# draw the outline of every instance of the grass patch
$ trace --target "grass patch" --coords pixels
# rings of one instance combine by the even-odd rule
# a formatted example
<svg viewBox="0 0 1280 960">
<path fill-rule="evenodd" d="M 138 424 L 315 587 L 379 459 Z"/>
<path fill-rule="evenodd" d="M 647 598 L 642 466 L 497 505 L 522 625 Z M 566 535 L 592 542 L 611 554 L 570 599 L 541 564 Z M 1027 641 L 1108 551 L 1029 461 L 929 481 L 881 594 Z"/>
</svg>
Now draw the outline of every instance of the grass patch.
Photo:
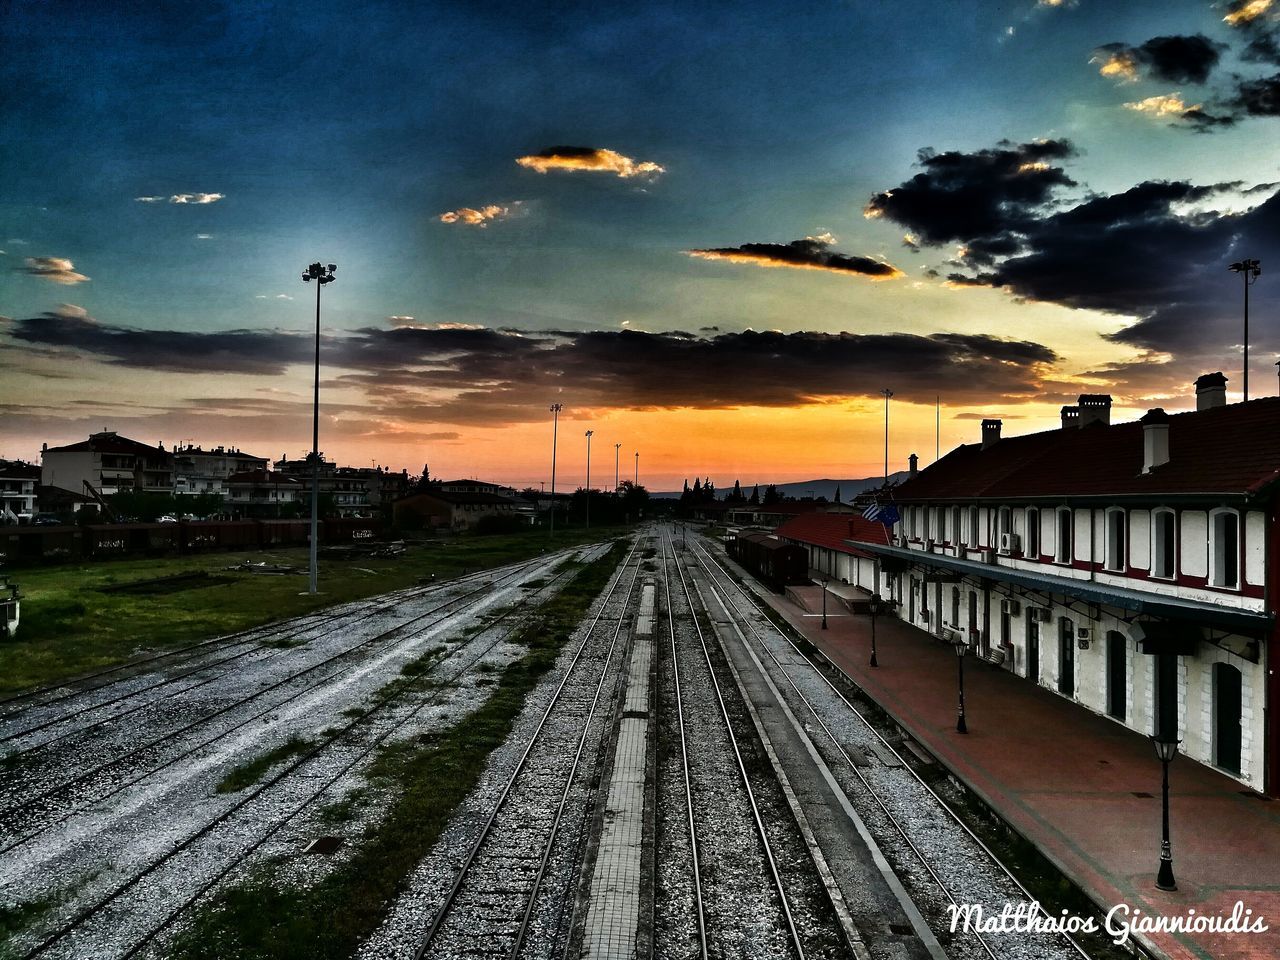
<svg viewBox="0 0 1280 960">
<path fill-rule="evenodd" d="M 307 548 L 232 552 L 157 559 L 118 560 L 15 570 L 14 578 L 23 593 L 22 622 L 15 641 L 0 646 L 0 694 L 18 692 L 106 668 L 148 652 L 188 644 L 418 584 L 418 578 L 435 574 L 438 581 L 534 557 L 548 550 L 607 540 L 624 532 L 619 528 L 557 530 L 553 541 L 544 530 L 501 536 L 465 536 L 411 546 L 402 557 L 321 560 L 318 597 L 305 594 L 305 575 L 265 576 L 223 569 L 246 561 L 291 564 L 305 571 L 308 559 Z M 206 588 L 159 593 L 101 592 L 104 586 L 202 573 Z M 375 571 L 376 576 L 356 572 L 356 568 Z"/>
<path fill-rule="evenodd" d="M 0 956 L 3 960 L 20 955 L 7 943 L 55 905 L 57 899 L 51 896 L 11 906 L 0 905 Z"/>
<path fill-rule="evenodd" d="M 495 678 L 495 690 L 484 705 L 452 726 L 415 740 L 384 746 L 368 772 L 372 784 L 391 796 L 386 814 L 351 845 L 353 854 L 314 886 L 296 889 L 278 881 L 271 866 L 261 868 L 249 879 L 221 891 L 173 941 L 168 955 L 175 960 L 248 960 L 267 956 L 279 960 L 343 960 L 355 954 L 360 943 L 381 923 L 407 877 L 435 843 L 457 807 L 476 785 L 492 751 L 506 740 L 528 694 L 555 661 L 565 639 L 573 632 L 625 553 L 618 543 L 607 557 L 586 568 L 540 610 L 518 639 L 529 651 Z M 332 803 L 327 816 L 351 819 L 355 809 Z"/>
<path fill-rule="evenodd" d="M 252 760 L 236 766 L 216 787 L 218 793 L 231 793 L 240 791 L 260 780 L 272 767 L 289 758 L 310 750 L 315 745 L 309 741 L 294 737 L 284 744 Z"/>
</svg>

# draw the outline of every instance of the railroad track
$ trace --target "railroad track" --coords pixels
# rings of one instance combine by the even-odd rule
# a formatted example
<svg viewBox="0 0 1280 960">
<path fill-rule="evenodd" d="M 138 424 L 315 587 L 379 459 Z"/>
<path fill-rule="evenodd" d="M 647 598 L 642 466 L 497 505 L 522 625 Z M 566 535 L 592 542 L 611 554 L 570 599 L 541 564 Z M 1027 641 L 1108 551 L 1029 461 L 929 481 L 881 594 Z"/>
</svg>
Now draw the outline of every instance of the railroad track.
<svg viewBox="0 0 1280 960">
<path fill-rule="evenodd" d="M 806 960 L 806 949 L 773 843 L 762 816 L 755 786 L 744 762 L 742 750 L 717 675 L 710 648 L 698 618 L 690 586 L 679 563 L 671 550 L 671 563 L 663 565 L 665 593 L 671 597 L 671 581 L 668 566 L 674 564 L 679 581 L 680 593 L 684 598 L 706 668 L 705 681 L 709 683 L 741 784 L 741 797 L 745 799 L 765 866 L 768 880 L 785 932 L 786 947 L 797 960 Z M 695 822 L 693 777 L 688 760 L 688 741 L 682 739 L 683 771 L 689 806 L 691 849 L 697 852 L 699 832 Z M 708 936 L 706 926 L 707 906 L 704 902 L 705 882 L 699 877 L 695 884 L 697 914 L 699 918 L 699 949 L 702 956 L 708 953 Z M 677 710 L 682 716 L 685 711 L 685 687 L 680 684 L 677 688 Z M 673 625 L 673 662 L 679 664 L 679 654 L 674 643 L 674 620 Z M 703 862 L 699 859 L 694 870 L 701 871 Z M 702 814 L 708 818 L 712 814 L 704 808 Z"/>
<path fill-rule="evenodd" d="M 377 647 L 379 655 L 392 654 L 399 648 L 421 640 L 423 634 L 477 602 L 497 583 L 517 577 L 528 570 L 531 564 L 522 564 L 492 581 L 482 581 L 476 588 L 453 598 L 305 668 L 293 672 L 126 751 L 112 753 L 108 759 L 55 784 L 22 796 L 20 801 L 0 811 L 0 823 L 18 835 L 6 839 L 0 847 L 0 855 L 25 844 L 88 809 L 96 807 L 173 765 L 196 755 L 208 747 L 326 687 L 362 665 L 356 663 L 344 664 L 337 672 L 322 674 L 317 672 L 383 640 L 389 641 Z M 183 736 L 221 717 L 229 717 L 233 723 L 158 763 L 147 763 L 147 757 Z M 265 700 L 265 706 L 237 720 L 235 712 L 250 704 Z M 107 793 L 92 790 L 94 783 L 104 781 L 111 787 Z M 303 677 L 308 680 L 295 690 L 285 689 Z M 268 696 L 279 689 L 288 694 L 282 699 Z M 27 826 L 12 830 L 15 819 L 21 824 L 25 815 Z M 554 555 L 539 562 L 553 564 L 561 557 Z M 70 797 L 72 806 L 58 804 L 57 799 Z M 414 626 L 417 632 L 404 633 Z M 42 826 L 31 822 L 43 819 Z"/>
<path fill-rule="evenodd" d="M 640 570 L 637 542 L 619 570 L 575 652 L 480 831 L 468 847 L 451 884 L 415 950 L 414 960 L 429 956 L 519 956 L 525 946 L 552 855 L 588 745 L 588 737 L 611 679 L 617 685 L 617 673 L 612 669 L 622 629 Z M 630 567 L 634 567 L 611 635 L 600 651 L 592 650 L 596 629 L 609 602 Z"/>
<path fill-rule="evenodd" d="M 480 647 L 456 647 L 448 652 L 440 666 L 452 663 L 453 668 L 442 676 L 436 673 L 430 694 L 395 716 L 387 716 L 417 690 L 411 684 L 393 691 L 357 718 L 327 731 L 322 742 L 265 778 L 218 815 L 172 845 L 164 853 L 68 917 L 19 956 L 24 960 L 44 955 L 134 957 L 150 947 L 194 905 L 300 815 L 314 806 L 331 788 L 373 755 L 390 737 L 418 720 L 426 709 L 435 706 L 468 675 L 490 649 L 519 632 L 537 614 L 504 625 L 518 610 L 513 605 L 485 630 L 494 634 L 492 641 Z M 135 924 L 149 913 L 145 928 L 120 938 L 120 922 Z M 244 824 L 256 813 L 267 813 L 266 823 Z M 383 720 L 384 728 L 369 738 L 367 728 Z M 328 753 L 329 769 L 311 770 Z M 191 892 L 175 898 L 172 888 L 185 885 Z M 283 796 L 267 796 L 279 786 Z M 163 916 L 155 916 L 157 906 L 161 907 Z"/>
<path fill-rule="evenodd" d="M 21 739 L 88 713 L 102 710 L 149 693 L 156 694 L 150 702 L 159 697 L 159 693 L 193 675 L 219 667 L 255 653 L 270 655 L 270 643 L 280 643 L 295 646 L 315 638 L 302 636 L 312 631 L 330 629 L 340 625 L 355 625 L 375 614 L 385 612 L 433 593 L 444 592 L 467 583 L 521 571 L 546 561 L 540 558 L 436 584 L 395 592 L 389 605 L 382 599 L 343 605 L 330 613 L 303 617 L 280 624 L 272 624 L 214 638 L 180 648 L 155 653 L 53 686 L 20 694 L 0 701 L 0 705 L 51 694 L 58 694 L 1 715 L 0 724 L 69 701 L 93 701 L 24 727 L 0 733 L 0 745 Z M 166 666 L 171 667 L 195 661 L 211 652 L 218 654 L 238 647 L 245 649 L 218 659 L 206 660 L 185 671 L 159 676 L 143 685 L 94 701 L 93 694 L 140 679 L 136 674 L 84 688 L 67 689 L 68 685 L 108 676 L 175 657 L 180 658 Z M 100 722 L 128 716 L 139 707 L 113 714 Z M 24 749 L 10 752 L 5 759 L 30 752 Z M 181 692 L 203 685 L 198 681 Z M 81 729 L 86 730 L 100 725 L 96 723 Z M 41 742 L 50 744 L 59 737 Z"/>
<path fill-rule="evenodd" d="M 771 672 L 778 676 L 805 717 L 821 731 L 827 754 L 837 759 L 843 772 L 855 779 L 892 831 L 949 906 L 982 901 L 998 891 L 986 890 L 987 897 L 976 897 L 971 887 L 962 898 L 956 891 L 960 883 L 972 880 L 980 861 L 999 874 L 1000 879 L 1028 903 L 1036 903 L 1041 919 L 1053 919 L 1000 859 L 914 769 L 912 765 L 783 630 L 777 629 L 767 611 L 702 544 L 694 543 L 693 552 L 709 580 L 717 586 L 737 615 L 739 625 L 748 629 Z M 877 784 L 851 756 L 847 747 L 850 738 L 837 731 L 830 710 L 819 709 L 814 685 L 858 723 L 897 763 L 882 770 L 896 780 L 909 780 L 913 794 L 926 796 L 947 827 L 947 835 L 919 818 L 908 824 L 901 808 L 882 783 Z M 1025 934 L 1015 934 L 1000 944 L 973 928 L 956 936 L 968 938 L 982 956 L 995 960 L 1011 957 L 1090 957 L 1083 947 L 1066 933 L 1046 934 L 1044 942 Z M 945 865 L 925 850 L 951 849 L 955 853 Z M 774 636 L 771 642 L 757 624 L 763 619 Z M 932 920 L 939 933 L 948 928 L 936 914 Z M 774 652 L 780 648 L 791 654 L 785 660 Z M 988 913 L 998 916 L 1003 900 Z M 962 946 L 962 940 L 953 941 L 952 952 Z M 856 799 L 853 793 L 846 792 L 851 802 Z"/>
</svg>

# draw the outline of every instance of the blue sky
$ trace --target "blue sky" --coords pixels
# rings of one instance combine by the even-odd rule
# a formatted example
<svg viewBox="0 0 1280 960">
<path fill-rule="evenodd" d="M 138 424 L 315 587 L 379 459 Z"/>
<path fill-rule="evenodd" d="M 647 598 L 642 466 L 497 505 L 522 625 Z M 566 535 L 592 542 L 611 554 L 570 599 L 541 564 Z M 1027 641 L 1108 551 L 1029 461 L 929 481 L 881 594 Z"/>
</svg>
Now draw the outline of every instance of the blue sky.
<svg viewBox="0 0 1280 960">
<path fill-rule="evenodd" d="M 756 399 L 742 379 L 769 377 L 730 335 L 751 329 L 867 336 L 962 334 L 1038 344 L 1049 352 L 1012 362 L 995 343 L 977 377 L 1023 362 L 1027 378 L 988 391 L 944 389 L 952 442 L 974 439 L 959 414 L 977 410 L 1044 425 L 1071 392 L 1094 392 L 1116 364 L 1117 403 L 1134 411 L 1181 403 L 1189 374 L 1239 365 L 1237 338 L 1165 336 L 1162 290 L 1131 301 L 1066 292 L 1060 284 L 956 257 L 963 240 L 910 249 L 901 241 L 926 221 L 863 214 L 870 198 L 920 174 L 919 149 L 989 159 L 999 143 L 1068 142 L 1051 164 L 1070 182 L 1043 193 L 1030 212 L 1040 219 L 1147 181 L 1233 185 L 1142 216 L 1243 216 L 1275 192 L 1249 188 L 1277 180 L 1275 118 L 1237 93 L 1242 82 L 1275 74 L 1276 63 L 1242 59 L 1245 41 L 1272 29 L 1274 10 L 1235 27 L 1223 21 L 1240 3 L 814 3 L 495 4 L 188 4 L 12 3 L 1 30 L 11 56 L 0 66 L 7 97 L 0 175 L 0 363 L 6 368 L 0 456 L 33 456 L 41 441 L 64 442 L 106 425 L 146 440 L 235 443 L 296 455 L 307 443 L 306 369 L 289 349 L 269 372 L 234 354 L 269 348 L 256 337 L 309 330 L 314 305 L 299 273 L 312 260 L 338 263 L 338 282 L 325 288 L 327 448 L 340 459 L 482 474 L 532 482 L 541 477 L 545 405 L 560 399 L 575 417 L 652 452 L 657 474 L 856 472 L 879 461 L 873 400 L 884 384 L 853 372 L 847 384 Z M 699 367 L 715 385 L 663 400 L 636 382 L 635 340 L 600 342 L 598 370 L 629 369 L 581 390 L 549 355 L 586 346 L 571 335 L 622 330 L 719 336 L 726 363 Z M 515 329 L 540 340 L 527 376 L 485 371 L 486 345 L 442 345 L 425 335 L 443 324 Z M 856 270 L 791 269 L 774 258 L 696 258 L 688 253 L 804 241 L 815 251 L 890 264 L 902 275 L 882 282 Z M 1258 238 L 1252 257 L 1277 236 L 1269 210 L 1169 251 L 1133 243 L 1134 257 L 1201 261 L 1239 254 L 1231 237 Z M 886 360 L 882 379 L 902 382 L 901 458 L 932 441 L 928 382 L 913 380 L 910 340 L 899 369 Z M 516 161 L 562 145 L 594 149 L 662 170 L 634 176 L 554 165 L 544 173 Z M 1200 36 L 1214 52 L 1205 81 L 1169 78 L 1184 66 L 1142 60 L 1150 38 Z M 401 327 L 423 328 L 411 365 L 354 362 L 375 338 Z M 1185 290 L 1168 301 L 1224 325 L 1238 313 L 1238 285 L 1221 269 L 1221 291 L 1188 306 Z M 1227 120 L 1203 133 L 1187 122 L 1124 105 L 1172 96 Z M 1111 43 L 1139 51 L 1133 79 L 1100 76 L 1097 49 Z M 1263 275 L 1255 344 L 1258 385 L 1280 341 L 1266 323 Z M 802 423 L 855 423 L 837 448 L 818 454 Z M 152 332 L 208 366 L 165 358 L 128 333 Z M 778 374 L 803 380 L 808 346 L 787 339 L 779 349 L 801 351 Z M 1023 220 L 1011 226 L 1025 252 L 1053 247 Z M 1103 339 L 1147 317 L 1152 337 Z M 501 210 L 481 227 L 442 213 Z M 465 382 L 450 366 L 461 352 L 477 351 Z M 946 278 L 957 269 L 986 279 L 958 290 Z M 668 360 L 663 339 L 649 369 L 661 381 Z"/>
</svg>

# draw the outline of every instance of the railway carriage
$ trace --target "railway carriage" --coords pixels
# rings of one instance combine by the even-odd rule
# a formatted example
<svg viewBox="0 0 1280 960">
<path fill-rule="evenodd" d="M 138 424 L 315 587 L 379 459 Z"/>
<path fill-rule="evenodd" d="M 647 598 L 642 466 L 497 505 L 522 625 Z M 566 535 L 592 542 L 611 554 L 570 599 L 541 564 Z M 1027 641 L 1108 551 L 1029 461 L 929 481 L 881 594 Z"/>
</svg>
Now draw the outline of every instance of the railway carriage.
<svg viewBox="0 0 1280 960">
<path fill-rule="evenodd" d="M 740 564 L 776 592 L 782 593 L 787 586 L 808 584 L 808 552 L 802 547 L 788 543 L 764 534 L 746 532 L 738 535 L 730 544 L 730 552 Z"/>
</svg>

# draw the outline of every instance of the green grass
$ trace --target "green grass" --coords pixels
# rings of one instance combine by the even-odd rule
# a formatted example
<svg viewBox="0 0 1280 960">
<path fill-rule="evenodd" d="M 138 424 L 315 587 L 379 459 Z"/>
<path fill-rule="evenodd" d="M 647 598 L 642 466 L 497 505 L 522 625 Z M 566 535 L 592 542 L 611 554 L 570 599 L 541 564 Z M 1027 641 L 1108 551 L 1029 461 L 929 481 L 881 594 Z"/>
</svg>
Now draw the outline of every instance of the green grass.
<svg viewBox="0 0 1280 960">
<path fill-rule="evenodd" d="M 349 845 L 354 853 L 315 885 L 299 888 L 280 881 L 273 863 L 259 868 L 251 878 L 221 891 L 174 940 L 168 955 L 175 960 L 245 960 L 268 957 L 280 960 L 346 960 L 382 921 L 408 875 L 429 852 L 456 809 L 477 783 L 493 750 L 505 742 L 528 694 L 549 668 L 625 553 L 620 543 L 605 558 L 583 569 L 556 597 L 547 602 L 518 638 L 529 652 L 502 670 L 485 705 L 451 726 L 416 739 L 383 747 L 369 772 L 370 785 L 391 797 L 386 814 Z M 321 809 L 322 823 L 330 828 L 350 821 L 356 814 L 349 797 Z"/>
<path fill-rule="evenodd" d="M 586 530 L 558 530 L 552 542 L 543 530 L 505 536 L 459 537 L 451 541 L 411 547 L 401 559 L 320 560 L 319 597 L 306 595 L 306 575 L 271 576 L 226 572 L 231 582 L 161 594 L 101 593 L 102 586 L 195 571 L 223 574 L 223 568 L 245 561 L 292 564 L 306 570 L 306 547 L 285 550 L 217 553 L 180 558 L 112 561 L 19 570 L 11 576 L 23 593 L 21 624 L 15 640 L 0 646 L 0 695 L 43 686 L 120 663 L 146 651 L 174 647 L 307 613 L 320 608 L 415 585 L 419 577 L 435 574 L 440 580 L 537 556 L 545 550 L 610 539 L 624 531 L 605 528 Z M 354 569 L 374 570 L 372 575 Z"/>
<path fill-rule="evenodd" d="M 236 766 L 217 786 L 217 793 L 235 793 L 257 783 L 272 767 L 289 758 L 313 749 L 314 743 L 293 736 L 288 742 L 245 763 Z"/>
</svg>

